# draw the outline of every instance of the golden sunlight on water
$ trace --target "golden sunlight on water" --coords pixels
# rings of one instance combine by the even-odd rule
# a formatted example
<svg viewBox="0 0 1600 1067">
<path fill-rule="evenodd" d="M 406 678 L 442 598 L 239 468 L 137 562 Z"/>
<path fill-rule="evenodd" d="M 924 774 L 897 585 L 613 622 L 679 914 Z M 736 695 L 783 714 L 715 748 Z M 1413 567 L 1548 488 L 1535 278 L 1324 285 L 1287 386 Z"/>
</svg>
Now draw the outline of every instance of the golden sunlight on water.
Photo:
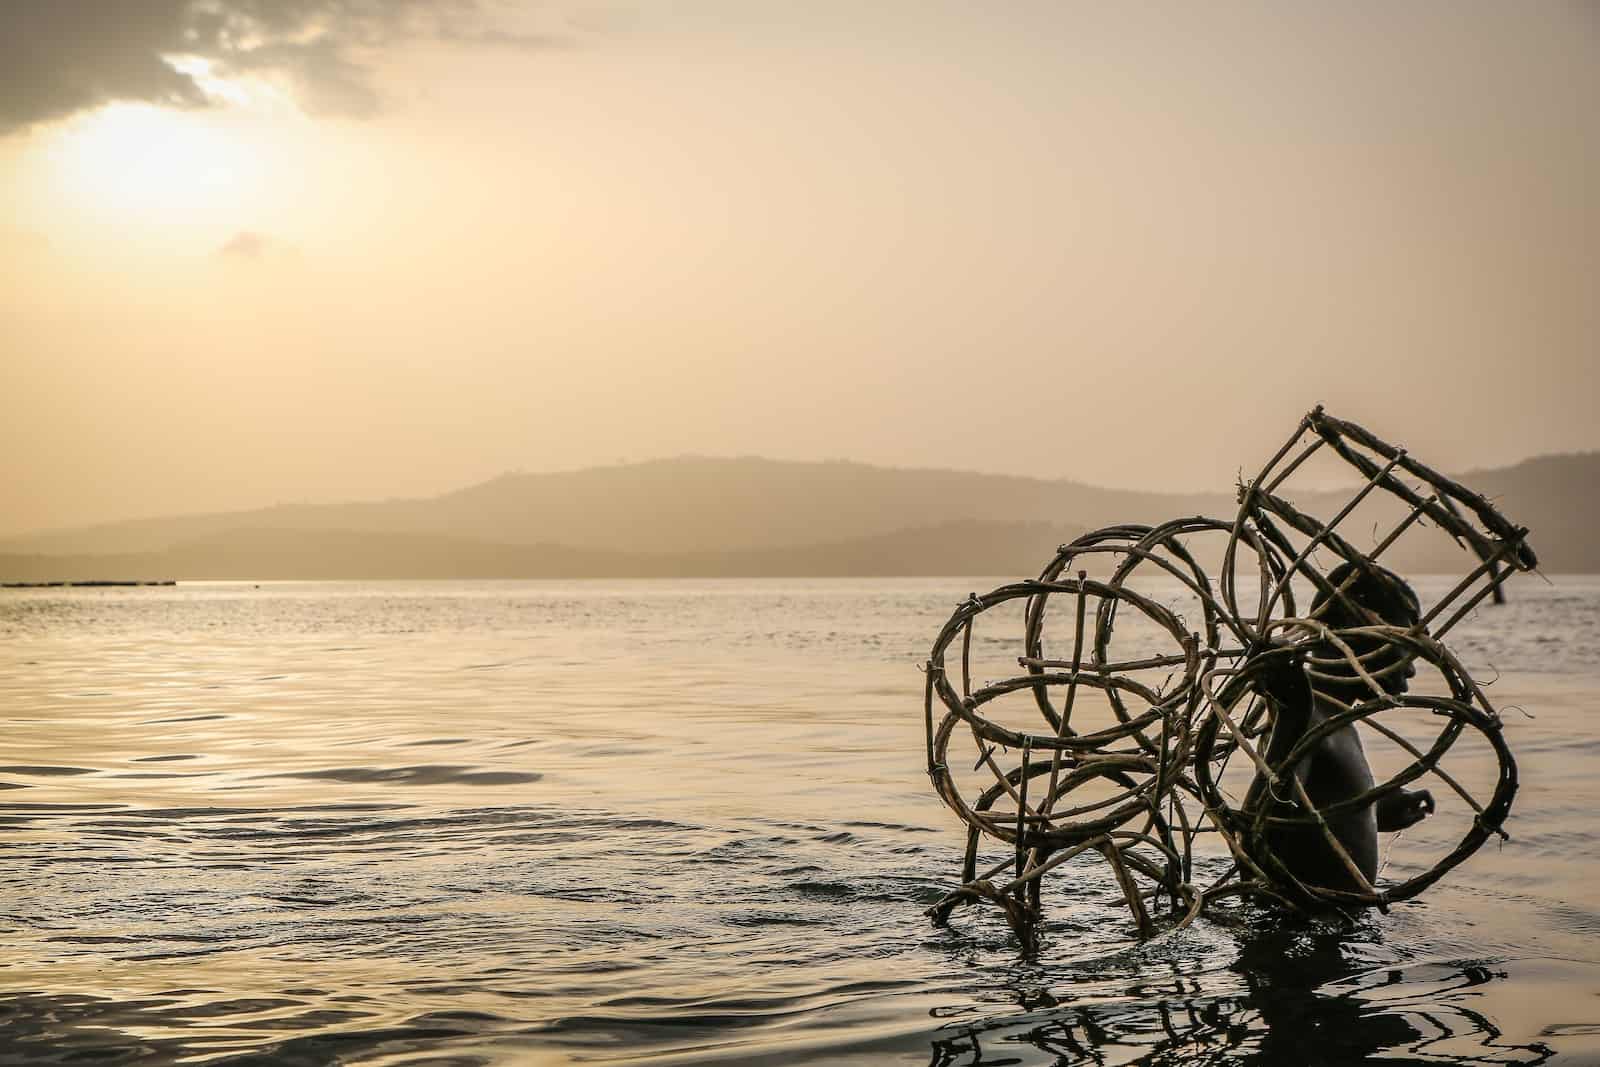
<svg viewBox="0 0 1600 1067">
<path fill-rule="evenodd" d="M 198 584 L 174 589 L 8 591 L 0 605 L 0 698 L 6 737 L 0 772 L 0 907 L 8 950 L 0 966 L 0 1062 L 407 1062 L 536 1063 L 622 1059 L 668 1062 L 1078 1063 L 1212 1054 L 1220 1062 L 1414 1055 L 1432 1062 L 1579 1063 L 1600 1055 L 1600 897 L 1588 870 L 1600 787 L 1582 771 L 1600 743 L 1587 719 L 1600 672 L 1600 581 L 1579 578 L 1518 589 L 1508 608 L 1482 611 L 1451 642 L 1494 686 L 1523 775 L 1506 845 L 1486 848 L 1416 903 L 1353 923 L 1293 923 L 1254 913 L 1135 946 L 1093 869 L 1056 884 L 1040 956 L 1025 960 L 995 916 L 961 915 L 951 930 L 933 930 L 920 911 L 956 879 L 961 837 L 923 776 L 918 660 L 957 600 L 986 580 Z M 1452 838 L 1444 818 L 1409 830 L 1388 851 L 1392 872 L 1426 865 Z M 1016 636 L 992 632 L 976 650 L 1002 670 Z M 1457 773 L 1482 771 L 1467 751 Z"/>
</svg>

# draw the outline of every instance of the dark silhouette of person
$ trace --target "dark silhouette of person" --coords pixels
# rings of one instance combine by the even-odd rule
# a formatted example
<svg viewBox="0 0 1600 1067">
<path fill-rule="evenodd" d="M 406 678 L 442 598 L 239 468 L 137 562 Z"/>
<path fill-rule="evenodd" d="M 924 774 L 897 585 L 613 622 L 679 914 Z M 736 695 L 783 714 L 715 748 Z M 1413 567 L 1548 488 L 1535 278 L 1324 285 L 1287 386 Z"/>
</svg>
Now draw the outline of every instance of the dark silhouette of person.
<svg viewBox="0 0 1600 1067">
<path fill-rule="evenodd" d="M 1280 657 L 1265 674 L 1262 692 L 1273 705 L 1273 723 L 1264 756 L 1276 770 L 1305 733 L 1342 709 L 1377 696 L 1329 639 L 1307 642 L 1299 655 Z M 1404 579 L 1374 564 L 1345 562 L 1327 576 L 1329 589 L 1318 590 L 1309 615 L 1335 631 L 1380 625 L 1409 628 L 1420 620 L 1419 600 Z M 1378 862 L 1377 833 L 1404 829 L 1432 813 L 1435 804 L 1428 791 L 1399 790 L 1358 808 L 1326 815 L 1328 826 L 1369 884 L 1376 878 Z M 1353 722 L 1331 732 L 1291 769 L 1318 810 L 1371 789 L 1375 781 Z M 1306 886 L 1343 890 L 1362 888 L 1315 823 L 1268 824 L 1261 836 L 1266 849 L 1283 869 Z M 1380 635 L 1345 632 L 1339 634 L 1388 696 L 1404 693 L 1415 671 L 1404 646 Z M 1245 810 L 1251 818 L 1263 803 L 1270 805 L 1268 815 L 1303 817 L 1309 814 L 1286 779 L 1273 788 L 1259 772 L 1246 795 Z M 1317 673 L 1336 677 L 1310 679 L 1303 668 L 1305 657 L 1322 661 L 1316 665 Z"/>
</svg>

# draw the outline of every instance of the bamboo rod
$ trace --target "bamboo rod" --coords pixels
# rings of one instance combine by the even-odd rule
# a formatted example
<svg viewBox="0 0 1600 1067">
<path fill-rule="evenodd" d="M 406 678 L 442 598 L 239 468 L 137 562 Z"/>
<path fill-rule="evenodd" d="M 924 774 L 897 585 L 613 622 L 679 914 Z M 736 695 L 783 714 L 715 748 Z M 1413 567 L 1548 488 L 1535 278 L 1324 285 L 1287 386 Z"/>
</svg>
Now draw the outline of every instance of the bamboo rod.
<svg viewBox="0 0 1600 1067">
<path fill-rule="evenodd" d="M 1523 530 L 1480 497 L 1354 424 L 1335 419 L 1318 407 L 1308 414 L 1252 481 L 1242 483 L 1232 519 L 1193 516 L 1157 525 L 1123 524 L 1092 531 L 1061 547 L 1036 578 L 967 597 L 941 631 L 923 668 L 925 755 L 931 783 L 967 830 L 960 885 L 927 911 L 939 923 L 966 902 L 994 905 L 1029 950 L 1037 941 L 1043 878 L 1079 856 L 1098 856 L 1070 870 L 1073 880 L 1107 876 L 1117 885 L 1141 938 L 1191 925 L 1216 901 L 1245 895 L 1293 910 L 1385 905 L 1420 893 L 1503 828 L 1517 787 L 1516 767 L 1499 721 L 1482 688 L 1438 638 L 1503 586 L 1510 574 L 1538 565 Z M 1399 884 L 1368 878 L 1334 825 L 1428 774 L 1439 777 L 1473 812 L 1473 822 L 1450 853 Z M 1389 620 L 1353 600 L 1350 589 L 1426 518 L 1478 556 L 1474 567 L 1420 619 Z M 1304 779 L 1305 762 L 1339 732 L 1367 728 L 1409 755 L 1409 765 L 1358 793 L 1313 802 Z M 1022 676 L 976 685 L 972 675 L 973 634 L 979 615 L 1017 599 L 1023 602 Z M 1311 457 L 1325 449 L 1351 465 L 1364 479 L 1325 523 L 1297 509 L 1281 494 Z M 1362 552 L 1337 532 L 1361 503 L 1382 490 L 1408 509 L 1369 552 Z M 1491 797 L 1476 796 L 1443 762 L 1465 731 L 1487 742 L 1499 764 Z M 1347 878 L 1334 885 L 1310 884 L 1293 856 L 1273 851 L 1289 827 L 1305 827 Z M 1194 628 L 1135 587 L 1152 566 L 1198 601 L 1203 618 Z M 1062 594 L 1074 597 L 1070 660 L 1046 655 L 1047 603 Z M 1133 612 L 1134 624 L 1171 635 L 1175 650 L 1115 655 L 1119 615 Z M 977 754 L 972 770 L 993 779 L 969 804 L 951 766 L 951 743 L 969 736 Z M 1117 723 L 1088 732 L 1073 727 L 1073 712 L 1084 685 L 1105 694 Z M 1195 844 L 1202 836 L 1226 849 L 1233 865 L 1206 889 L 1197 888 Z M 1425 749 L 1389 725 L 1402 709 L 1440 717 L 1439 733 Z M 1044 729 L 1017 728 L 994 717 L 1001 702 L 1023 692 L 1037 706 Z M 1221 580 L 1215 584 L 1185 540 L 1196 535 L 1224 537 Z M 1240 547 L 1254 551 L 1258 601 L 1246 614 L 1239 606 Z M 1451 696 L 1408 695 L 1408 678 L 1417 669 L 1437 670 Z M 1224 791 L 1223 776 L 1237 751 L 1253 781 L 1242 802 Z M 1109 581 L 1060 577 L 1091 554 L 1114 561 Z M 1296 577 L 1309 579 L 1323 602 L 1346 610 L 1295 611 Z M 1333 584 L 1311 557 L 1321 547 L 1356 567 Z M 1006 843 L 1004 857 L 979 875 L 977 850 L 984 838 Z M 1158 687 L 1135 676 L 1162 668 L 1171 673 Z M 946 672 L 946 655 L 959 655 L 959 681 Z M 1362 625 L 1329 625 L 1348 616 Z"/>
</svg>

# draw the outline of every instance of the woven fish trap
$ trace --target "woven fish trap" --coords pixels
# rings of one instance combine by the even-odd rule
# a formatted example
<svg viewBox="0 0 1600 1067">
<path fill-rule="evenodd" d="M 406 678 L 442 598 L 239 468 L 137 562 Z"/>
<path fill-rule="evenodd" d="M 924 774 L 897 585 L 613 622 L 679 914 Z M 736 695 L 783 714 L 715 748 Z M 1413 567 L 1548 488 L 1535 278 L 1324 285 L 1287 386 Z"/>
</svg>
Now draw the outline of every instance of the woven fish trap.
<svg viewBox="0 0 1600 1067">
<path fill-rule="evenodd" d="M 1263 655 L 1239 670 L 1215 669 L 1201 679 L 1206 698 L 1193 749 L 1197 794 L 1246 876 L 1279 898 L 1305 906 L 1386 906 L 1415 896 L 1467 858 L 1491 836 L 1501 835 L 1517 786 L 1517 770 L 1499 718 L 1460 663 L 1441 643 L 1401 627 L 1368 627 L 1333 630 L 1309 620 L 1284 620 L 1284 629 L 1298 632 L 1301 642 L 1283 647 L 1278 664 Z M 1315 696 L 1328 715 L 1301 733 L 1273 760 L 1251 745 L 1233 721 L 1237 710 L 1254 702 L 1268 712 L 1267 733 L 1272 726 L 1269 676 L 1282 671 L 1285 657 L 1317 682 L 1316 648 L 1364 639 L 1392 662 L 1435 672 L 1449 695 L 1391 694 L 1373 677 L 1366 698 L 1351 700 L 1322 691 Z M 1430 777 L 1445 786 L 1474 813 L 1462 837 L 1446 855 L 1408 878 L 1382 885 L 1361 870 L 1330 827 L 1349 814 L 1384 803 L 1407 786 Z M 1315 803 L 1306 793 L 1301 769 L 1336 732 L 1358 723 L 1398 746 L 1409 756 L 1404 766 L 1365 789 L 1330 803 Z M 1333 886 L 1308 881 L 1278 854 L 1274 831 L 1318 838 L 1349 876 Z M 1466 731 L 1477 734 L 1496 758 L 1492 793 L 1482 802 L 1442 765 L 1445 757 Z M 1286 803 L 1238 804 L 1219 787 L 1219 741 L 1228 738 L 1255 764 L 1258 780 Z M 1434 736 L 1420 745 L 1395 727 L 1399 719 L 1420 723 Z M 1340 658 L 1354 670 L 1364 659 L 1352 650 Z"/>
<path fill-rule="evenodd" d="M 1486 500 L 1357 425 L 1311 411 L 1255 478 L 1240 485 L 1235 516 L 1104 527 L 1061 547 L 1035 580 L 1013 583 L 963 602 L 938 634 L 927 661 L 924 701 L 927 769 L 935 790 L 967 829 L 960 884 L 928 910 L 940 925 L 962 904 L 998 906 L 1025 944 L 1034 943 L 1046 876 L 1094 899 L 1114 887 L 1141 938 L 1187 925 L 1220 898 L 1249 895 L 1292 909 L 1378 906 L 1415 897 L 1503 829 L 1516 790 L 1516 768 L 1497 713 L 1480 686 L 1440 639 L 1488 597 L 1499 601 L 1508 576 L 1538 566 L 1525 534 Z M 1418 819 L 1433 810 L 1432 794 L 1409 790 L 1430 783 L 1472 814 L 1459 840 L 1435 862 L 1384 880 L 1358 831 L 1364 820 Z M 1423 527 L 1434 527 L 1471 553 L 1476 564 L 1423 613 L 1408 585 L 1379 561 Z M 1323 521 L 1289 501 L 1290 479 L 1322 451 L 1363 479 Z M 1020 674 L 979 684 L 972 669 L 975 625 L 1018 609 L 1021 615 Z M 1446 755 L 1466 736 L 1493 757 L 1493 785 L 1475 792 L 1446 766 Z M 1390 527 L 1363 550 L 1347 532 L 1352 516 L 1380 498 Z M 1358 735 L 1394 749 L 1393 767 L 1380 776 L 1369 773 Z M 1202 887 L 1196 877 L 1198 849 L 1230 864 Z M 1248 789 L 1229 788 L 1230 767 L 1251 777 Z M 1156 587 L 1186 604 L 1182 613 L 1156 596 Z M 1003 854 L 980 866 L 984 848 Z"/>
</svg>

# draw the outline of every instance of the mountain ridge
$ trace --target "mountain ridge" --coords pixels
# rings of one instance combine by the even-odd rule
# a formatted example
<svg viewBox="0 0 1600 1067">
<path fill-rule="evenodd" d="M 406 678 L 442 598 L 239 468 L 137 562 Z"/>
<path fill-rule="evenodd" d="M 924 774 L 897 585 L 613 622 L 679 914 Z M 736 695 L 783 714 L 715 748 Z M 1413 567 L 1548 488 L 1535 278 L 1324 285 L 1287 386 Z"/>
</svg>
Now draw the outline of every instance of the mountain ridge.
<svg viewBox="0 0 1600 1067">
<path fill-rule="evenodd" d="M 1120 502 L 1153 519 L 1170 495 L 1093 487 L 1072 481 L 925 468 L 890 468 L 848 461 L 787 461 L 750 457 L 681 457 L 561 472 L 504 475 L 434 496 L 329 504 L 283 504 L 244 511 L 127 520 L 0 538 L 0 553 L 76 554 L 158 550 L 211 533 L 241 526 L 288 529 L 338 529 L 447 534 L 511 544 L 564 543 L 631 551 L 646 546 L 662 551 L 799 547 L 965 518 L 1072 522 L 1062 514 L 1084 496 L 1110 507 Z M 730 516 L 725 506 L 731 499 L 761 504 Z M 1178 498 L 1195 502 L 1224 499 L 1217 494 L 1190 494 Z"/>
<path fill-rule="evenodd" d="M 131 520 L 0 539 L 0 578 L 31 577 L 49 563 L 80 565 L 167 561 L 173 578 L 203 559 L 244 569 L 229 577 L 259 577 L 244 547 L 257 546 L 260 564 L 278 565 L 293 542 L 303 562 L 321 575 L 329 567 L 315 555 L 319 538 L 331 558 L 359 561 L 350 539 L 367 538 L 370 553 L 395 555 L 405 537 L 442 539 L 478 562 L 462 567 L 492 570 L 496 559 L 519 575 L 557 571 L 574 577 L 584 558 L 600 573 L 667 573 L 669 557 L 686 572 L 788 573 L 783 556 L 808 560 L 822 572 L 858 573 L 873 538 L 904 556 L 961 573 L 984 573 L 970 564 L 1004 558 L 996 547 L 1029 526 L 1077 531 L 1115 522 L 1156 522 L 1182 515 L 1233 516 L 1233 493 L 1176 494 L 1098 487 L 1070 480 L 925 468 L 890 468 L 844 460 L 801 462 L 748 457 L 680 457 L 554 473 L 508 473 L 435 496 L 317 505 L 282 505 L 245 511 Z M 1468 472 L 1459 479 L 1500 505 L 1511 520 L 1526 525 L 1547 571 L 1600 571 L 1593 488 L 1600 483 L 1600 452 L 1535 456 L 1508 467 Z M 1455 547 L 1397 552 L 1394 565 L 1416 568 L 1455 562 Z M 1346 489 L 1298 494 L 1295 502 L 1314 514 L 1327 515 L 1350 494 Z M 966 557 L 930 532 L 969 522 L 974 545 Z M 1055 544 L 1042 542 L 1034 561 L 1018 573 L 1035 573 Z M 918 536 L 944 544 L 937 554 L 919 549 Z"/>
<path fill-rule="evenodd" d="M 1055 547 L 1083 532 L 1082 528 L 1049 523 L 958 520 L 947 523 L 795 549 L 681 552 L 619 552 L 557 544 L 509 545 L 424 534 L 390 534 L 337 530 L 238 529 L 156 552 L 95 555 L 0 555 L 0 578 L 6 581 L 90 581 L 110 578 L 198 580 L 233 579 L 421 579 L 874 576 L 905 576 L 947 573 L 1023 574 L 1036 572 Z"/>
</svg>

